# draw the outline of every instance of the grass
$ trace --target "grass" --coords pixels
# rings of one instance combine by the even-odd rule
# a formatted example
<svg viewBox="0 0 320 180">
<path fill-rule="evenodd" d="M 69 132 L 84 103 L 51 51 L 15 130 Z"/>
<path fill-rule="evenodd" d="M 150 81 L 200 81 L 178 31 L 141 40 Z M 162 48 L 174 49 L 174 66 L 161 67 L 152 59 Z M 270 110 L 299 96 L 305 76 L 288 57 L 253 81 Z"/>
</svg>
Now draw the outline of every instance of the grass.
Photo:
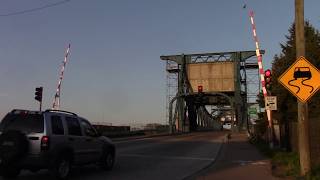
<svg viewBox="0 0 320 180">
<path fill-rule="evenodd" d="M 258 150 L 267 157 L 271 159 L 273 175 L 279 177 L 291 177 L 297 179 L 319 180 L 320 180 L 320 165 L 312 167 L 311 171 L 307 176 L 303 177 L 300 176 L 300 168 L 299 157 L 298 153 L 294 152 L 288 152 L 278 149 L 270 149 L 269 144 L 265 141 L 262 139 L 257 138 L 253 138 L 249 140 L 251 141 L 250 142 L 255 145 Z"/>
<path fill-rule="evenodd" d="M 310 179 L 313 180 L 320 180 L 320 165 L 319 165 L 315 167 L 314 167 L 311 172 L 310 175 Z"/>
<path fill-rule="evenodd" d="M 271 159 L 273 175 L 275 176 L 282 177 L 299 177 L 300 167 L 298 154 L 293 152 L 286 152 L 282 150 L 278 149 L 271 149 L 269 145 L 265 140 L 258 138 L 253 138 L 255 139 L 250 139 L 250 142 L 255 145 L 258 150 L 264 155 L 270 159 Z"/>
<path fill-rule="evenodd" d="M 300 173 L 300 169 L 299 158 L 298 154 L 294 152 L 289 152 L 277 151 L 279 152 L 275 152 L 271 160 L 273 166 L 274 174 L 280 176 L 284 176 L 299 177 Z"/>
</svg>

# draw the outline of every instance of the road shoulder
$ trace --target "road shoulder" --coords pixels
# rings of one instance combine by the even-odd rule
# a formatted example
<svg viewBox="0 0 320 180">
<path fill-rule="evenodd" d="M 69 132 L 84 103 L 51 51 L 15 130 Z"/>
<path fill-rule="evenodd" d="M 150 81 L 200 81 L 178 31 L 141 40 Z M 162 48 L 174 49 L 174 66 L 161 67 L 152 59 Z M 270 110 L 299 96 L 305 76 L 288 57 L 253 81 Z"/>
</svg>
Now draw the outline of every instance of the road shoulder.
<svg viewBox="0 0 320 180">
<path fill-rule="evenodd" d="M 270 160 L 265 157 L 252 145 L 248 143 L 247 139 L 247 135 L 244 133 L 233 133 L 231 137 L 228 141 L 224 143 L 221 149 L 221 153 L 215 162 L 209 167 L 205 169 L 191 177 L 187 178 L 188 180 L 195 179 L 203 180 L 216 179 L 232 179 L 236 178 L 238 179 L 257 180 L 255 179 L 264 180 L 272 180 L 281 179 L 272 176 Z"/>
</svg>

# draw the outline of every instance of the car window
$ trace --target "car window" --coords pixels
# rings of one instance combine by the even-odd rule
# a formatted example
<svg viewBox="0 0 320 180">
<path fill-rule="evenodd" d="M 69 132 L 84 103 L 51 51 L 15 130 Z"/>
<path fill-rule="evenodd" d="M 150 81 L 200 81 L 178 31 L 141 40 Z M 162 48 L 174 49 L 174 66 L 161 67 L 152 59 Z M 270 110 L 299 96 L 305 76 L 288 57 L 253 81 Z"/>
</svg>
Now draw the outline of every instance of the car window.
<svg viewBox="0 0 320 180">
<path fill-rule="evenodd" d="M 64 135 L 64 130 L 61 117 L 59 116 L 51 116 L 51 122 L 52 130 L 52 134 L 59 135 Z"/>
<path fill-rule="evenodd" d="M 84 120 L 80 120 L 82 127 L 83 125 L 85 135 L 88 136 L 94 137 L 98 135 L 97 134 L 95 130 L 91 125 L 90 123 Z"/>
<path fill-rule="evenodd" d="M 70 117 L 66 117 L 67 127 L 68 125 L 68 131 L 69 135 L 82 136 L 80 124 L 77 118 Z"/>
<path fill-rule="evenodd" d="M 0 125 L 0 131 L 15 130 L 21 131 L 25 133 L 42 133 L 44 130 L 43 114 L 37 114 L 25 112 L 20 112 L 22 113 L 8 113 L 1 122 Z"/>
</svg>

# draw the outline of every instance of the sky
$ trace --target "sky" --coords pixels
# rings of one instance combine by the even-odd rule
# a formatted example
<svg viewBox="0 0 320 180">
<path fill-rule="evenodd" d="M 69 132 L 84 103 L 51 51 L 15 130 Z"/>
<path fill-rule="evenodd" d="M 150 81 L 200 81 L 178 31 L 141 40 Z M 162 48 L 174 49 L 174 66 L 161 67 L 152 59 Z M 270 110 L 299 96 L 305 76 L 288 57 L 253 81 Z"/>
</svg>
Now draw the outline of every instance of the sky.
<svg viewBox="0 0 320 180">
<path fill-rule="evenodd" d="M 251 50 L 255 50 L 248 10 L 254 10 L 256 26 L 261 49 L 267 50 L 263 58 L 265 68 L 269 68 L 275 54 L 280 53 L 280 43 L 284 42 L 290 26 L 294 20 L 294 0 L 270 0 L 266 1 L 250 0 L 245 1 L 229 0 L 92 0 L 70 0 L 57 6 L 17 15 L 3 16 L 12 13 L 25 11 L 61 1 L 62 0 L 0 0 L 0 112 L 0 118 L 13 109 L 26 109 L 35 110 L 39 109 L 39 104 L 34 98 L 35 87 L 43 86 L 43 109 L 51 108 L 66 47 L 71 43 L 71 51 L 62 84 L 61 95 L 61 109 L 75 112 L 93 122 L 103 122 L 118 125 L 133 123 L 166 123 L 166 83 L 165 62 L 159 59 L 163 55 Z M 316 29 L 320 29 L 320 0 L 307 0 L 305 4 L 305 19 L 309 20 Z M 242 8 L 246 4 L 246 9 Z"/>
</svg>

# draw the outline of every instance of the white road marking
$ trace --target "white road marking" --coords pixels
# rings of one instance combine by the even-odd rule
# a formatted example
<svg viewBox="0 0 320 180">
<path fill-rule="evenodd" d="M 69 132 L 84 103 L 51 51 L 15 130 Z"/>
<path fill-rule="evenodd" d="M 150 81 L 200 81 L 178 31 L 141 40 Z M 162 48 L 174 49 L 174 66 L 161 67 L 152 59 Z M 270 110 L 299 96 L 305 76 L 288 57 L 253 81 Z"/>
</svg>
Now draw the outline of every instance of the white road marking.
<svg viewBox="0 0 320 180">
<path fill-rule="evenodd" d="M 204 134 L 192 134 L 188 135 L 185 136 L 183 135 L 177 136 L 163 136 L 147 137 L 143 137 L 135 139 L 126 139 L 124 140 L 118 139 L 119 140 L 115 139 L 113 140 L 114 144 L 120 144 L 140 141 L 149 140 L 157 140 L 169 142 L 182 141 L 189 140 L 193 140 L 189 138 L 194 138 L 204 136 Z M 220 138 L 224 136 L 218 136 L 220 137 L 215 137 L 215 139 L 211 140 L 208 141 L 210 142 L 214 142 L 218 141 L 219 143 Z"/>
<path fill-rule="evenodd" d="M 115 144 L 119 144 L 131 142 L 142 141 L 147 140 L 151 140 L 154 138 L 139 138 L 137 139 L 133 139 L 125 140 L 115 141 L 114 139 L 113 143 Z"/>
<path fill-rule="evenodd" d="M 239 164 L 238 163 L 242 166 L 249 165 L 267 165 L 267 162 L 261 161 L 255 161 L 257 162 L 253 161 L 249 161 L 241 160 L 237 160 L 232 162 Z"/>
<path fill-rule="evenodd" d="M 253 165 L 267 165 L 268 163 L 267 162 L 260 161 L 251 163 Z"/>
<path fill-rule="evenodd" d="M 128 157 L 132 157 L 147 158 L 154 158 L 167 159 L 184 160 L 192 160 L 209 161 L 213 161 L 216 159 L 214 158 L 202 158 L 192 157 L 176 156 L 156 156 L 148 155 L 132 154 L 119 154 L 118 156 Z"/>
</svg>

